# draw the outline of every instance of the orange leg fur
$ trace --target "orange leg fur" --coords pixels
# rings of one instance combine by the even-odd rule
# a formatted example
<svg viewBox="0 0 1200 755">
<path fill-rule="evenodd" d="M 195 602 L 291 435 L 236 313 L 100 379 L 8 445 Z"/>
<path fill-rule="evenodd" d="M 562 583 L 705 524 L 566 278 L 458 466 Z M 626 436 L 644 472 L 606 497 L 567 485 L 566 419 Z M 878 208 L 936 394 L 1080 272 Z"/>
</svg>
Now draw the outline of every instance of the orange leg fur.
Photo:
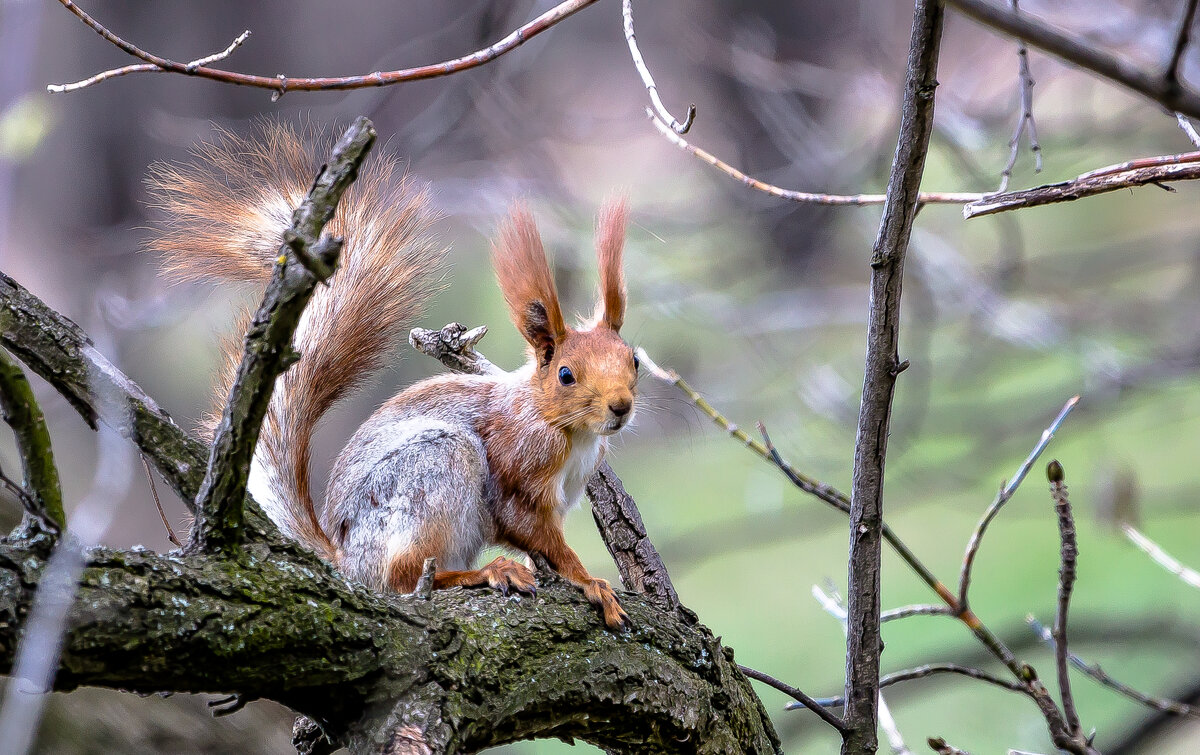
<svg viewBox="0 0 1200 755">
<path fill-rule="evenodd" d="M 629 617 L 620 605 L 615 593 L 607 580 L 591 577 L 577 555 L 566 542 L 560 523 L 544 520 L 539 531 L 528 536 L 510 532 L 504 533 L 504 539 L 514 546 L 531 553 L 539 553 L 544 556 L 553 568 L 567 580 L 582 588 L 585 596 L 591 603 L 600 607 L 606 624 L 610 629 L 628 629 L 630 625 Z"/>
<path fill-rule="evenodd" d="M 525 566 L 507 558 L 499 557 L 480 569 L 461 571 L 439 571 L 434 574 L 433 589 L 443 589 L 459 586 L 466 587 L 489 586 L 507 596 L 511 588 L 530 595 L 536 595 L 536 583 L 533 573 Z M 430 555 L 411 551 L 395 556 L 389 565 L 386 582 L 389 589 L 396 592 L 407 593 L 414 590 L 420 577 L 425 559 Z"/>
</svg>

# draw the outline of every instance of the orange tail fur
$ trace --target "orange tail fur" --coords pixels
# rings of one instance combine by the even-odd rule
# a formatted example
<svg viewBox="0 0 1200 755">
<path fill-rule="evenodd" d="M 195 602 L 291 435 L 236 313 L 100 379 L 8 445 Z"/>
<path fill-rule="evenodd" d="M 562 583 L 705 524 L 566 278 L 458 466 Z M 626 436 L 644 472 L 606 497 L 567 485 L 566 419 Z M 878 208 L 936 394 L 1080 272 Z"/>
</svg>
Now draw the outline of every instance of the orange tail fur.
<svg viewBox="0 0 1200 755">
<path fill-rule="evenodd" d="M 337 559 L 336 547 L 318 521 L 309 485 L 310 440 L 318 420 L 343 396 L 377 370 L 440 285 L 445 249 L 433 242 L 428 231 L 434 218 L 426 192 L 404 176 L 394 155 L 373 155 L 343 198 L 325 232 L 345 237 L 339 269 L 327 286 L 318 287 L 295 333 L 295 345 L 303 359 L 279 379 L 263 426 L 250 477 L 250 492 L 284 532 L 332 561 Z M 153 165 L 148 180 L 154 206 L 165 212 L 146 248 L 162 255 L 165 273 L 178 280 L 243 281 L 263 284 L 268 280 L 295 207 L 302 201 L 334 140 L 328 136 L 300 132 L 284 124 L 264 123 L 249 138 L 222 131 L 215 142 L 197 148 L 189 165 Z M 242 355 L 241 337 L 224 343 L 225 364 L 215 390 L 215 413 L 204 421 L 203 430 L 210 435 L 219 420 Z M 249 322 L 249 310 L 239 317 L 239 335 Z"/>
</svg>

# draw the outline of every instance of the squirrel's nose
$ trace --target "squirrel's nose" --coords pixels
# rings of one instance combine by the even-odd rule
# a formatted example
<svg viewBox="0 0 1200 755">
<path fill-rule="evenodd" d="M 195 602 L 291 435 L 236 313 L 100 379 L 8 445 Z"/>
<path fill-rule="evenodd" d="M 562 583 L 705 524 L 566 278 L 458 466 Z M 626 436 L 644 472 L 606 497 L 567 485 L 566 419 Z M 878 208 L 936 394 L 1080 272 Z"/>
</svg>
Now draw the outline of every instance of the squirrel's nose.
<svg viewBox="0 0 1200 755">
<path fill-rule="evenodd" d="M 629 413 L 632 407 L 632 400 L 627 398 L 623 398 L 615 401 L 611 401 L 608 406 L 609 410 L 617 417 L 622 417 Z"/>
</svg>

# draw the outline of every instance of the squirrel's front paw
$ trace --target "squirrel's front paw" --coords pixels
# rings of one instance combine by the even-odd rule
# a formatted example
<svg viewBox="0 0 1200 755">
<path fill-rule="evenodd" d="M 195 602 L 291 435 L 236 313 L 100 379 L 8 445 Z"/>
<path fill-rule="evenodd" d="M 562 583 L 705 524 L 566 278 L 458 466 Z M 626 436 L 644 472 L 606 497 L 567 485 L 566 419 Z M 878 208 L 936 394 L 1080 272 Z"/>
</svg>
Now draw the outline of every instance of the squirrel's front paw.
<svg viewBox="0 0 1200 755">
<path fill-rule="evenodd" d="M 610 629 L 620 629 L 627 630 L 631 628 L 631 623 L 629 617 L 620 605 L 615 593 L 607 580 L 596 578 L 583 587 L 585 596 L 591 603 L 600 606 L 605 622 Z"/>
<path fill-rule="evenodd" d="M 536 583 L 533 573 L 526 566 L 505 557 L 499 557 L 480 570 L 490 586 L 507 596 L 511 588 L 530 595 L 536 595 Z"/>
</svg>

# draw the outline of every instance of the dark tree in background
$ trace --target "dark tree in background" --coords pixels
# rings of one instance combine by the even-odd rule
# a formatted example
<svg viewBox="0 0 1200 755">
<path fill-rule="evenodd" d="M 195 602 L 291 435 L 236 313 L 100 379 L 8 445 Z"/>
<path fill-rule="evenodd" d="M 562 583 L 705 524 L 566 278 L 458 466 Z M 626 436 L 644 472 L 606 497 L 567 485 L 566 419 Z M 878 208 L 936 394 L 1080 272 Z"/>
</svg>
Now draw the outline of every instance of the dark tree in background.
<svg viewBox="0 0 1200 755">
<path fill-rule="evenodd" d="M 302 751 L 466 752 L 525 739 L 579 739 L 612 751 L 711 752 L 1056 749 L 1077 753 L 1188 750 L 1200 600 L 1193 544 L 1200 314 L 1192 180 L 1200 176 L 1193 2 L 1034 2 L 796 3 L 487 2 L 468 9 L 438 3 L 77 5 L 63 1 L 0 6 L 0 345 L 0 402 L 15 439 L 0 459 L 0 485 L 13 530 L 0 544 L 0 655 L 9 674 L 0 711 L 0 736 L 19 751 L 286 751 Z M 140 181 L 153 160 L 178 158 L 219 126 L 241 132 L 257 117 L 331 123 L 345 136 L 303 207 L 321 219 L 380 140 L 434 186 L 457 278 L 430 318 L 499 324 L 502 310 L 481 261 L 491 226 L 514 196 L 536 204 L 566 298 L 582 299 L 590 210 L 617 188 L 631 194 L 630 325 L 644 351 L 642 429 L 589 484 L 594 523 L 576 514 L 570 536 L 589 565 L 613 562 L 635 630 L 611 634 L 576 593 L 545 574 L 536 602 L 467 591 L 374 596 L 278 536 L 238 477 L 307 294 L 327 276 L 340 244 L 305 222 L 266 292 L 166 290 L 138 246 L 148 214 Z M 212 454 L 185 430 L 201 410 L 233 296 L 254 297 L 263 321 Z M 415 337 L 414 346 L 453 370 L 486 371 L 515 362 L 517 337 L 447 328 Z M 415 356 L 336 412 L 317 440 L 316 459 L 327 460 L 384 395 L 439 365 Z M 200 536 L 172 552 L 147 475 L 174 492 L 160 499 L 167 524 L 196 513 Z M 94 686 L 148 693 L 211 693 L 212 722 L 201 698 L 142 699 L 87 688 L 48 700 L 39 691 Z"/>
</svg>

